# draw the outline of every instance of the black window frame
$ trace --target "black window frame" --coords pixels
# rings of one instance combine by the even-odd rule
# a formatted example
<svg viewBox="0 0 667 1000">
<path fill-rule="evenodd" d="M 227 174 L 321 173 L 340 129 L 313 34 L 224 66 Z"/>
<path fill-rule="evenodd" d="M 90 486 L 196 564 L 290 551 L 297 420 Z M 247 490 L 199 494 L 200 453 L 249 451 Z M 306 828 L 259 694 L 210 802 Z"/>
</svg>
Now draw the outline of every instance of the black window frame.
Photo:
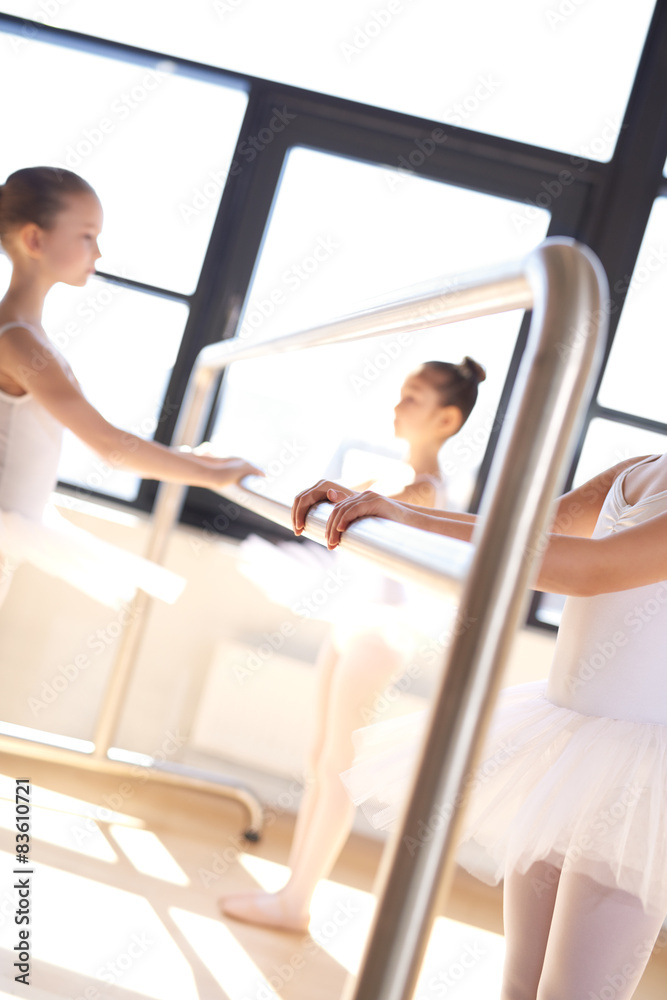
<svg viewBox="0 0 667 1000">
<path fill-rule="evenodd" d="M 599 256 L 609 281 L 609 335 L 604 362 L 564 488 L 571 485 L 589 424 L 597 417 L 667 433 L 666 423 L 599 406 L 597 396 L 627 292 L 624 276 L 632 274 L 655 197 L 667 194 L 667 178 L 662 174 L 667 156 L 667 3 L 657 0 L 613 155 L 607 164 L 561 152 L 283 84 L 116 41 L 54 27 L 0 12 L 0 31 L 150 67 L 168 60 L 176 73 L 247 90 L 248 102 L 233 159 L 243 166 L 227 178 L 195 291 L 189 295 L 99 271 L 105 281 L 188 304 L 189 314 L 153 439 L 169 445 L 195 359 L 203 347 L 233 333 L 228 319 L 248 295 L 286 157 L 291 148 L 301 146 L 386 167 L 397 167 L 438 128 L 447 136 L 414 170 L 415 175 L 544 208 L 552 212 L 548 235 L 572 237 L 588 245 Z M 193 488 L 188 490 L 180 522 L 240 538 L 255 530 L 272 537 L 293 536 L 249 511 L 242 511 L 210 491 Z M 529 315 L 524 316 L 469 510 L 477 510 L 525 343 Z M 143 479 L 135 501 L 59 482 L 60 489 L 151 513 L 159 484 Z M 248 163 L 240 146 L 269 125 L 276 108 L 295 117 Z M 557 628 L 536 618 L 540 594 L 534 595 L 526 622 L 549 631 Z M 215 416 L 215 406 L 207 423 L 210 430 Z"/>
</svg>

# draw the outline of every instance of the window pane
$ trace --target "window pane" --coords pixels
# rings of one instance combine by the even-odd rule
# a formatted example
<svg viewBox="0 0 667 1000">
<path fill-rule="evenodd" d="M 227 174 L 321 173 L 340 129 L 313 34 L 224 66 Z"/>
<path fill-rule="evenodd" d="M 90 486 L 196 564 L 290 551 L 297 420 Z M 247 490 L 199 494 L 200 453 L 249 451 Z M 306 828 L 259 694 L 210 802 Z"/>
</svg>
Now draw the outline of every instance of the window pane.
<svg viewBox="0 0 667 1000">
<path fill-rule="evenodd" d="M 188 314 L 187 306 L 167 299 L 117 287 L 101 281 L 90 280 L 87 288 L 51 301 L 44 317 L 45 328 L 66 356 L 90 401 L 111 422 L 146 439 L 152 439 Z M 141 478 L 131 473 L 112 469 L 70 433 L 66 431 L 58 476 L 63 481 L 129 500 L 136 498 Z M 61 340 L 50 331 L 61 331 Z"/>
<path fill-rule="evenodd" d="M 186 5 L 180 0 L 115 0 L 114 4 L 78 3 L 59 6 L 51 20 L 58 25 L 285 83 L 600 160 L 610 159 L 654 6 L 654 0 L 572 0 L 505 0 L 478 0 L 474 3 L 444 3 L 440 0 L 393 0 L 389 3 L 361 4 L 356 0 L 315 5 L 311 0 L 192 0 Z M 26 4 L 16 0 L 4 4 L 4 10 L 24 16 Z"/>
<path fill-rule="evenodd" d="M 247 102 L 245 92 L 177 75 L 171 62 L 143 66 L 100 57 L 56 45 L 48 45 L 0 33 L 0 89 L 9 94 L 20 80 L 20 99 L 3 102 L 3 142 L 0 152 L 0 180 L 18 168 L 39 164 L 60 165 L 83 175 L 98 192 L 105 214 L 99 269 L 188 294 L 194 292 Z"/>
<path fill-rule="evenodd" d="M 667 410 L 664 397 L 664 369 L 667 362 L 667 339 L 665 335 L 665 319 L 667 309 L 667 198 L 659 198 L 654 203 L 632 278 L 626 276 L 624 283 L 629 290 L 599 394 L 599 401 L 603 405 L 667 423 Z"/>
<path fill-rule="evenodd" d="M 591 422 L 574 479 L 574 485 L 577 486 L 599 473 L 625 459 L 651 454 L 660 454 L 667 450 L 667 439 L 664 435 L 612 421 L 597 419 Z"/>
<path fill-rule="evenodd" d="M 477 267 L 520 258 L 544 237 L 550 219 L 546 212 L 518 234 L 512 220 L 516 203 L 347 159 L 296 148 L 288 159 L 238 334 L 245 339 L 263 339 L 307 327 L 397 296 L 415 283 L 433 288 L 438 279 Z M 393 437 L 393 409 L 405 376 L 421 362 L 432 359 L 460 361 L 466 353 L 485 365 L 489 376 L 480 389 L 479 402 L 461 433 L 446 444 L 440 462 L 455 491 L 467 500 L 471 479 L 484 454 L 522 315 L 514 312 L 417 333 L 329 346 L 271 358 L 237 363 L 228 373 L 215 434 L 221 452 L 245 455 L 269 471 L 270 492 L 288 497 L 324 474 L 340 475 L 343 452 L 354 446 L 398 455 L 402 448 Z"/>
<path fill-rule="evenodd" d="M 575 488 L 599 473 L 625 459 L 651 454 L 663 453 L 667 448 L 667 436 L 611 421 L 596 419 L 591 422 L 573 482 Z M 555 625 L 559 624 L 565 598 L 559 595 L 543 594 L 536 612 L 536 618 L 540 621 Z"/>
</svg>

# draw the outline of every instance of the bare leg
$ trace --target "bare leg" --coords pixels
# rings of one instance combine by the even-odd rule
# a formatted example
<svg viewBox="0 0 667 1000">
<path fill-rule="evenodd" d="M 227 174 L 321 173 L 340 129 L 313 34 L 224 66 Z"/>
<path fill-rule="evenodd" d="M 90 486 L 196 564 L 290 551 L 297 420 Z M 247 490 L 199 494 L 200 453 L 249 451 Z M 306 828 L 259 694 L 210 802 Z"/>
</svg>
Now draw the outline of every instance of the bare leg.
<svg viewBox="0 0 667 1000">
<path fill-rule="evenodd" d="M 314 724 L 311 731 L 311 740 L 306 752 L 305 773 L 305 787 L 298 814 L 288 862 L 289 869 L 294 869 L 308 834 L 313 815 L 317 807 L 319 792 L 317 781 L 317 773 L 325 742 L 330 699 L 335 675 L 340 659 L 340 652 L 331 635 L 327 635 L 318 653 L 316 664 L 317 677 L 315 715 Z"/>
<path fill-rule="evenodd" d="M 665 914 L 646 914 L 637 896 L 617 889 L 607 889 L 588 876 L 566 870 L 561 877 L 537 996 L 538 1000 L 608 1000 L 630 1000 L 644 970 L 661 929 Z"/>
<path fill-rule="evenodd" d="M 222 912 L 238 919 L 286 929 L 302 931 L 308 927 L 310 901 L 318 881 L 328 875 L 349 834 L 355 810 L 338 775 L 353 762 L 354 752 L 351 735 L 354 730 L 365 724 L 363 709 L 370 709 L 375 699 L 402 664 L 403 658 L 397 650 L 387 644 L 379 631 L 371 630 L 356 634 L 339 654 L 330 642 L 320 655 L 321 681 L 318 687 L 318 710 L 316 730 L 310 755 L 313 780 L 309 785 L 302 801 L 290 857 L 291 876 L 284 888 L 277 893 L 254 892 L 230 896 L 222 901 Z"/>
<path fill-rule="evenodd" d="M 539 983 L 552 920 L 560 874 L 559 869 L 545 862 L 536 862 L 524 875 L 512 870 L 505 878 L 503 903 L 506 949 L 501 1000 L 535 1000 Z"/>
</svg>

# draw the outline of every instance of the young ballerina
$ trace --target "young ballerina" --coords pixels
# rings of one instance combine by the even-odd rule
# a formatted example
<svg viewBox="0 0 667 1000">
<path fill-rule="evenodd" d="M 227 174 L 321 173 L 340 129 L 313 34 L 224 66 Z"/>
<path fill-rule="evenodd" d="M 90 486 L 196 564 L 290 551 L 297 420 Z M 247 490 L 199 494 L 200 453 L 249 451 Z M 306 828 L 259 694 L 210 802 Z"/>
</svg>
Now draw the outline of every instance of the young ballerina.
<svg viewBox="0 0 667 1000">
<path fill-rule="evenodd" d="M 633 995 L 667 915 L 667 687 L 664 663 L 667 621 L 667 454 L 623 461 L 560 498 L 539 573 L 537 589 L 568 595 L 548 680 L 519 685 L 502 691 L 466 815 L 462 843 L 475 844 L 484 851 L 484 862 L 464 862 L 469 871 L 494 885 L 504 878 L 505 962 L 501 1000 L 626 1000 Z M 427 511 L 370 493 L 355 494 L 323 480 L 294 499 L 293 526 L 299 535 L 309 507 L 325 499 L 336 503 L 327 524 L 327 545 L 335 549 L 341 534 L 357 517 L 379 516 L 469 541 L 475 518 L 444 511 Z M 385 736 L 395 760 L 397 727 L 382 722 L 357 734 L 361 756 L 343 779 L 358 803 L 369 797 L 370 784 L 382 787 L 381 802 L 395 806 L 414 758 L 422 716 L 407 732 L 401 776 L 392 789 L 392 766 L 370 748 L 369 731 L 377 747 Z"/>
<path fill-rule="evenodd" d="M 297 819 L 289 860 L 291 874 L 285 886 L 276 893 L 257 891 L 229 895 L 221 900 L 222 912 L 237 919 L 288 930 L 303 931 L 308 927 L 311 898 L 318 882 L 329 873 L 350 832 L 355 810 L 340 781 L 339 774 L 353 761 L 352 732 L 365 722 L 376 698 L 405 668 L 416 633 L 410 634 L 410 615 L 415 609 L 395 599 L 390 587 L 377 587 L 377 574 L 363 574 L 364 567 L 357 562 L 348 569 L 355 585 L 332 615 L 333 627 L 318 654 L 315 723 L 306 763 L 306 787 Z M 425 363 L 407 377 L 395 410 L 395 435 L 410 442 L 409 462 L 414 479 L 395 496 L 426 509 L 441 501 L 444 491 L 437 458 L 443 443 L 458 432 L 475 405 L 478 384 L 485 379 L 484 368 L 468 357 L 459 365 L 435 361 Z"/>
<path fill-rule="evenodd" d="M 50 342 L 41 324 L 45 296 L 56 282 L 83 287 L 101 254 L 96 242 L 102 227 L 102 208 L 96 193 L 84 179 L 69 171 L 44 166 L 16 170 L 0 188 L 0 243 L 13 264 L 10 284 L 0 303 L 0 604 L 6 597 L 16 565 L 25 560 L 65 580 L 104 603 L 116 607 L 132 597 L 137 587 L 171 602 L 180 594 L 184 580 L 163 568 L 106 543 L 77 528 L 57 513 L 49 498 L 56 485 L 62 433 L 66 426 L 110 465 L 138 472 L 145 477 L 215 489 L 260 470 L 239 458 L 222 458 L 174 449 L 142 439 L 109 423 L 86 399 L 66 360 Z"/>
</svg>

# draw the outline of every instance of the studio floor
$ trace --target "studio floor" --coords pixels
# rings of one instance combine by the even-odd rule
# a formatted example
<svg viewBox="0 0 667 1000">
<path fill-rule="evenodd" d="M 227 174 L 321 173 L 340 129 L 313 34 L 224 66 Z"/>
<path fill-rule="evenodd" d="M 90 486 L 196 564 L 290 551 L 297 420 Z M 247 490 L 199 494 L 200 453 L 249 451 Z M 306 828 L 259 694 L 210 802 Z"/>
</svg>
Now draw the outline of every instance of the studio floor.
<svg viewBox="0 0 667 1000">
<path fill-rule="evenodd" d="M 319 884 L 313 905 L 308 934 L 276 932 L 221 918 L 217 903 L 222 894 L 259 886 L 277 889 L 284 881 L 294 817 L 283 814 L 267 828 L 259 844 L 247 844 L 240 836 L 245 818 L 239 806 L 207 793 L 146 782 L 116 810 L 110 809 L 119 778 L 37 760 L 3 755 L 1 773 L 0 857 L 2 861 L 0 904 L 0 996 L 24 996 L 34 1000 L 266 1000 L 279 996 L 291 1000 L 338 1000 L 348 975 L 358 970 L 373 911 L 372 885 L 381 853 L 380 843 L 353 834 L 330 879 Z M 487 888 L 460 872 L 443 915 L 435 922 L 416 995 L 419 1000 L 448 996 L 463 1000 L 497 1000 L 503 955 L 501 892 Z M 13 981 L 18 928 L 15 922 L 15 778 L 29 775 L 32 789 L 31 966 L 29 987 Z M 667 978 L 667 947 L 655 951 L 635 998 L 639 1000 L 665 998 Z"/>
</svg>

